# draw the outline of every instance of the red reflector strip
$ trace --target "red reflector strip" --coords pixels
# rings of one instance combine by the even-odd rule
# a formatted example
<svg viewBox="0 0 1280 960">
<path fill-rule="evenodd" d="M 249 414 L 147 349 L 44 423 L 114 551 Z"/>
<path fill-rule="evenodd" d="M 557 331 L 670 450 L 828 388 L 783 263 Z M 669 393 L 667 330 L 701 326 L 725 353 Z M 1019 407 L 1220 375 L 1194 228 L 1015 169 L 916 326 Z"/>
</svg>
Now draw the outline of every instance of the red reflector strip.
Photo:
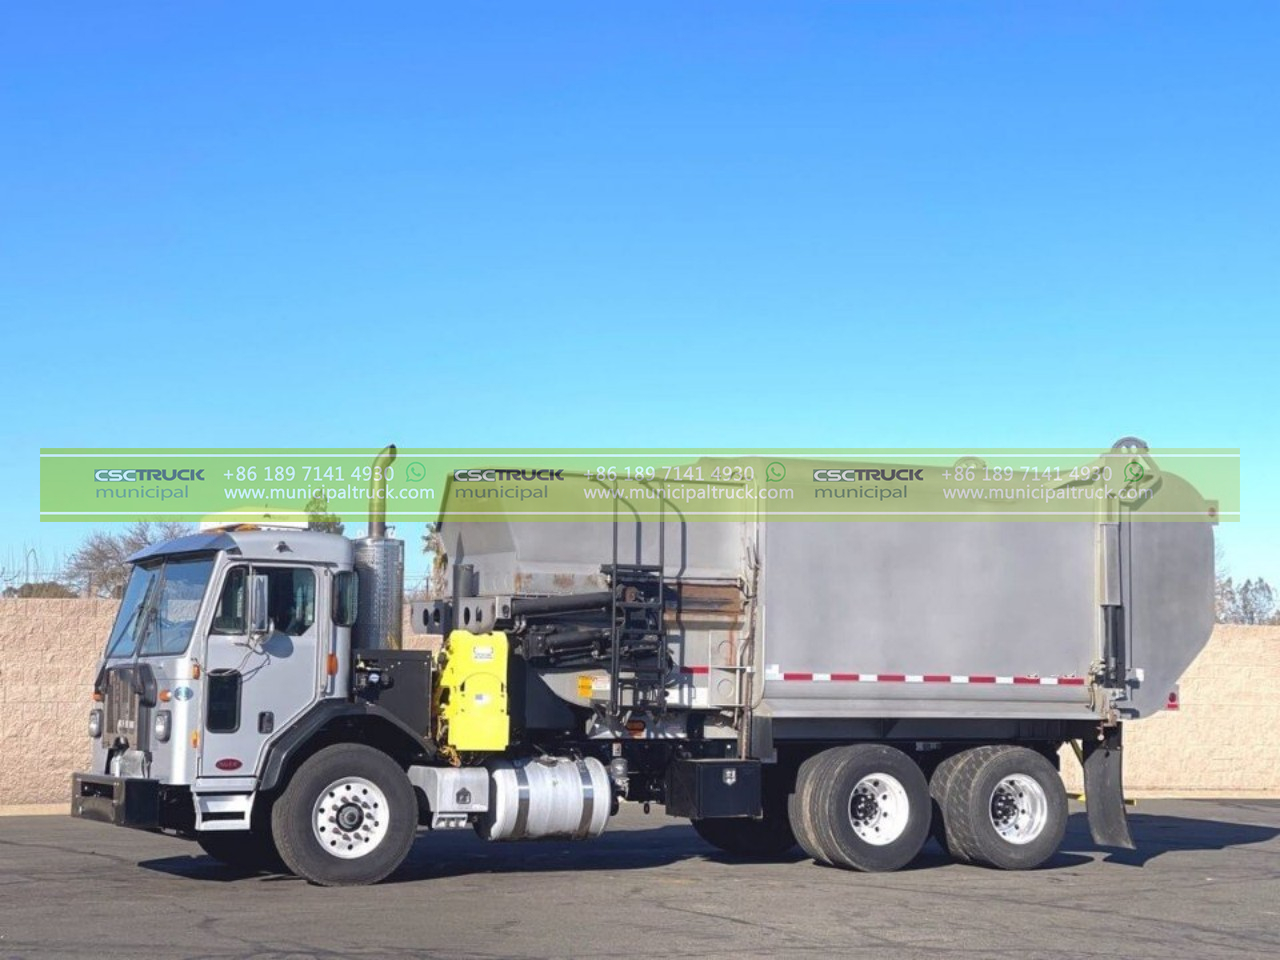
<svg viewBox="0 0 1280 960">
<path fill-rule="evenodd" d="M 694 675 L 708 675 L 710 667 L 706 665 L 695 665 L 693 666 L 685 666 L 680 669 L 682 673 Z"/>
<path fill-rule="evenodd" d="M 863 674 L 843 672 L 830 673 L 782 671 L 772 666 L 766 672 L 766 679 L 794 682 L 855 682 L 910 683 L 975 684 L 1052 686 L 1084 686 L 1087 682 L 1086 678 L 1077 676 L 1039 676 L 1031 675 L 1009 676 L 985 675 L 913 674 Z M 685 668 L 686 672 L 707 672 L 707 667 L 699 668 Z M 1175 703 L 1176 695 L 1171 695 L 1170 704 Z"/>
</svg>

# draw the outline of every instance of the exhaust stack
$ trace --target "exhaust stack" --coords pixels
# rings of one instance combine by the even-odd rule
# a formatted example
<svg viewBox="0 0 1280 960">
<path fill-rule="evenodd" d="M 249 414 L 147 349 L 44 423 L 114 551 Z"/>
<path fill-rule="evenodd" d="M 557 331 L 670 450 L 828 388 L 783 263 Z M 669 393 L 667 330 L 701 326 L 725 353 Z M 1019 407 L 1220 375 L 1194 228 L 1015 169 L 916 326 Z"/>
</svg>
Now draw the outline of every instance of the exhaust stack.
<svg viewBox="0 0 1280 960">
<path fill-rule="evenodd" d="M 390 444 L 375 458 L 372 469 L 368 517 L 367 537 L 381 539 L 386 537 L 385 515 L 386 511 L 385 493 L 388 468 L 395 462 L 397 451 L 395 444 Z"/>
<path fill-rule="evenodd" d="M 354 649 L 401 649 L 404 563 L 404 541 L 387 538 L 385 490 L 388 470 L 396 459 L 396 447 L 391 443 L 375 458 L 371 478 L 367 537 L 354 541 L 354 563 L 358 578 L 357 616 L 352 639 Z"/>
</svg>

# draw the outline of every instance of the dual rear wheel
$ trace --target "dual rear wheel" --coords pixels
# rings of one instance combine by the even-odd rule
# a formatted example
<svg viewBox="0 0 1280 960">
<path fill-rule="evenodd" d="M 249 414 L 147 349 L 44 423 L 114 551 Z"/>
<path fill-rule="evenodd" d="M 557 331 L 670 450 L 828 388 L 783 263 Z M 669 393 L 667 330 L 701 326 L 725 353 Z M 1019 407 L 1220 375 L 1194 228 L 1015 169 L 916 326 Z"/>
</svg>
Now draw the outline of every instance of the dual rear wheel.
<svg viewBox="0 0 1280 960">
<path fill-rule="evenodd" d="M 826 750 L 807 759 L 800 768 L 789 804 L 789 822 L 799 843 L 814 860 L 824 864 L 873 872 L 897 870 L 913 861 L 932 832 L 956 860 L 1012 870 L 1034 869 L 1052 857 L 1063 839 L 1067 820 L 1066 793 L 1056 769 L 1042 754 L 1022 746 L 992 745 L 966 750 L 941 762 L 928 781 L 912 757 L 885 745 L 861 744 Z"/>
<path fill-rule="evenodd" d="M 884 745 L 861 744 L 824 751 L 806 760 L 800 768 L 789 810 L 791 823 L 801 847 L 815 860 L 824 864 L 873 872 L 894 871 L 913 861 L 928 838 L 931 816 L 928 783 L 918 765 L 903 752 Z"/>
<path fill-rule="evenodd" d="M 1024 747 L 1009 745 L 990 745 L 965 751 L 941 763 L 931 779 L 931 793 L 943 820 L 940 838 L 956 860 L 1012 870 L 1035 869 L 1052 857 L 1060 845 L 1065 832 L 1068 814 L 1066 793 L 1056 768 L 1041 754 Z"/>
</svg>

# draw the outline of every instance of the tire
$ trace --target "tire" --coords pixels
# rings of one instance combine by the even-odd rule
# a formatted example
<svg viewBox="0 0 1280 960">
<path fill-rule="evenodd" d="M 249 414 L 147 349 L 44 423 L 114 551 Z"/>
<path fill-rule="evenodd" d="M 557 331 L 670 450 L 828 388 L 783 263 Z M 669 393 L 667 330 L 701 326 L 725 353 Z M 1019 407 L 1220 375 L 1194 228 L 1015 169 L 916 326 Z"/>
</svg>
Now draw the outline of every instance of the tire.
<svg viewBox="0 0 1280 960">
<path fill-rule="evenodd" d="M 196 842 L 207 855 L 230 867 L 249 872 L 278 871 L 282 866 L 281 859 L 269 832 L 254 829 L 247 831 L 217 832 L 202 832 L 197 835 Z"/>
<path fill-rule="evenodd" d="M 797 841 L 806 854 L 819 864 L 832 865 L 831 857 L 822 847 L 814 814 L 812 796 L 828 774 L 828 767 L 837 759 L 835 750 L 826 750 L 807 758 L 799 767 L 795 787 L 787 802 L 788 819 Z"/>
<path fill-rule="evenodd" d="M 917 763 L 901 751 L 881 744 L 861 744 L 827 751 L 834 756 L 824 768 L 826 774 L 809 795 L 810 815 L 816 829 L 818 845 L 833 865 L 870 872 L 891 872 L 909 864 L 920 852 L 928 837 L 933 809 L 926 778 Z"/>
<path fill-rule="evenodd" d="M 363 885 L 377 883 L 395 870 L 403 861 L 414 841 L 417 824 L 417 799 L 404 770 L 386 754 L 365 745 L 345 743 L 324 748 L 302 763 L 273 807 L 272 834 L 284 864 L 296 875 L 321 886 Z"/>
<path fill-rule="evenodd" d="M 937 765 L 929 779 L 929 791 L 933 802 L 930 835 L 938 843 L 945 853 L 959 859 L 955 852 L 956 842 L 947 836 L 945 805 L 949 782 L 958 766 L 967 758 L 967 750 L 944 759 Z"/>
<path fill-rule="evenodd" d="M 949 798 L 953 795 L 952 786 L 958 773 L 968 765 L 982 760 L 1002 748 L 998 746 L 984 746 L 963 751 L 940 764 L 930 782 L 930 791 L 934 801 L 933 813 L 934 821 L 930 832 L 954 861 L 968 865 L 974 862 L 973 839 L 967 832 L 967 821 L 949 813 Z"/>
<path fill-rule="evenodd" d="M 978 748 L 968 752 L 969 757 L 956 768 L 947 786 L 944 810 L 949 837 L 954 837 L 968 860 L 1006 870 L 1029 870 L 1040 866 L 1055 854 L 1065 833 L 1068 811 L 1065 789 L 1056 769 L 1044 756 L 1026 747 L 1003 745 Z"/>
<path fill-rule="evenodd" d="M 762 793 L 762 815 L 761 819 L 745 818 L 712 818 L 692 821 L 694 829 L 703 840 L 731 856 L 753 859 L 777 859 L 784 856 L 795 847 L 797 842 L 788 818 L 788 804 L 789 784 L 784 773 L 773 772 L 765 776 Z"/>
</svg>

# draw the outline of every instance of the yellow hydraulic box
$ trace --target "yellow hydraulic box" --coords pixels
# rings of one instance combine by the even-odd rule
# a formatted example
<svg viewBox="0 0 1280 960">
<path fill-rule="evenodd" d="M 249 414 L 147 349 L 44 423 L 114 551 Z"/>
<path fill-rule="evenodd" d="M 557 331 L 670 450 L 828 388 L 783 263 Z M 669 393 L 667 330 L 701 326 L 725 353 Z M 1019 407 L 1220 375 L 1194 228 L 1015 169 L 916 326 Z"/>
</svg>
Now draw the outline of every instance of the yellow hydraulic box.
<svg viewBox="0 0 1280 960">
<path fill-rule="evenodd" d="M 475 634 L 465 630 L 454 630 L 448 635 L 441 650 L 434 694 L 437 744 L 454 752 L 475 751 L 501 751 L 509 745 L 509 729 L 507 683 L 508 643 L 506 634 L 502 632 Z"/>
</svg>

